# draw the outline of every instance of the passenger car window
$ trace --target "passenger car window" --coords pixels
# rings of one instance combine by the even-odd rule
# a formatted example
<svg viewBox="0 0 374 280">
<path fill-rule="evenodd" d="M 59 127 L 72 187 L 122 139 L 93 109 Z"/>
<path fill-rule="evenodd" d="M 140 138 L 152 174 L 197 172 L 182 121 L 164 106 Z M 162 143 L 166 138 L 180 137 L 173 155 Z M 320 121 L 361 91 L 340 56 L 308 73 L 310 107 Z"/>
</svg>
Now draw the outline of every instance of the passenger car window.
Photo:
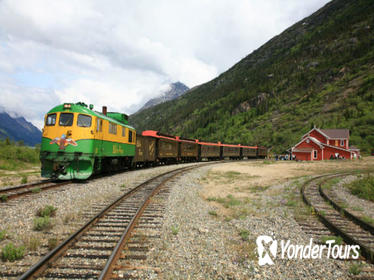
<svg viewBox="0 0 374 280">
<path fill-rule="evenodd" d="M 117 125 L 113 123 L 110 122 L 109 125 L 109 133 L 114 134 L 116 135 L 117 133 Z"/>
<path fill-rule="evenodd" d="M 45 125 L 48 126 L 54 126 L 56 122 L 56 113 L 52 113 L 54 114 L 50 114 L 47 116 Z"/>
<path fill-rule="evenodd" d="M 133 131 L 129 130 L 129 133 L 128 142 L 130 142 L 131 144 L 132 140 L 132 132 Z"/>
<path fill-rule="evenodd" d="M 91 117 L 87 115 L 79 114 L 78 116 L 77 125 L 80 127 L 89 127 L 91 126 L 91 122 L 92 118 Z"/>
<path fill-rule="evenodd" d="M 61 113 L 60 116 L 59 121 L 59 125 L 62 126 L 72 126 L 73 122 L 73 117 L 74 117 L 72 113 Z"/>
</svg>

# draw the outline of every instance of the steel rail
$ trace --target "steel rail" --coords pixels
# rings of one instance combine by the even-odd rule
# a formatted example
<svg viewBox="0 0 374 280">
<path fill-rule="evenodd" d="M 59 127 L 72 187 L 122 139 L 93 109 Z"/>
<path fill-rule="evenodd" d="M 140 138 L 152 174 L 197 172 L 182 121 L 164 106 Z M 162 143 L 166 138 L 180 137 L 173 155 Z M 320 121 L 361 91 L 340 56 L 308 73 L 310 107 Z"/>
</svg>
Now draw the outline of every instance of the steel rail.
<svg viewBox="0 0 374 280">
<path fill-rule="evenodd" d="M 64 254 L 65 251 L 71 246 L 86 232 L 102 217 L 110 210 L 114 208 L 121 202 L 145 186 L 162 177 L 166 176 L 171 173 L 182 172 L 186 170 L 196 168 L 207 165 L 213 163 L 208 163 L 206 164 L 200 164 L 200 165 L 184 167 L 166 172 L 150 179 L 140 184 L 129 191 L 122 195 L 96 215 L 90 220 L 85 224 L 77 231 L 71 235 L 62 243 L 51 251 L 40 260 L 27 271 L 19 278 L 20 280 L 27 279 L 34 279 L 38 277 L 57 259 Z M 132 220 L 135 222 L 134 216 Z M 137 213 L 140 211 L 138 209 Z"/>
<path fill-rule="evenodd" d="M 341 174 L 331 174 L 319 176 L 311 179 L 304 183 L 301 189 L 301 192 L 304 202 L 308 205 L 313 208 L 314 211 L 319 219 L 327 228 L 341 236 L 346 243 L 349 244 L 359 245 L 360 247 L 361 255 L 365 257 L 369 262 L 374 263 L 374 251 L 372 250 L 360 241 L 356 239 L 339 227 L 337 226 L 318 210 L 307 197 L 305 193 L 305 188 L 311 183 L 315 180 L 320 179 L 327 176 L 323 181 L 318 183 L 318 190 L 322 184 L 326 181 L 333 178 L 343 176 L 349 175 L 349 173 L 343 173 Z M 344 217 L 340 216 L 342 220 L 346 219 Z"/>
<path fill-rule="evenodd" d="M 163 181 L 155 188 L 153 190 L 149 195 L 144 201 L 141 206 L 131 220 L 128 226 L 122 235 L 120 239 L 116 245 L 103 270 L 98 279 L 100 280 L 109 279 L 112 272 L 114 264 L 116 263 L 120 256 L 122 249 L 126 243 L 129 239 L 132 232 L 137 222 L 146 208 L 150 202 L 150 200 L 155 194 L 159 192 L 160 188 L 167 182 L 183 172 L 196 168 L 197 167 L 187 167 L 186 169 L 180 170 L 170 177 L 167 178 Z"/>
<path fill-rule="evenodd" d="M 5 198 L 1 200 L 3 201 L 1 202 L 5 202 L 11 199 L 12 199 L 29 194 L 39 193 L 39 191 L 43 191 L 49 189 L 55 188 L 72 183 L 72 181 L 55 182 L 52 180 L 47 180 L 40 182 L 26 185 L 22 185 L 11 188 L 8 188 L 0 190 L 0 195 Z M 43 185 L 51 183 L 49 185 L 42 187 L 34 188 L 37 186 Z M 22 189 L 26 189 L 23 192 Z"/>
</svg>

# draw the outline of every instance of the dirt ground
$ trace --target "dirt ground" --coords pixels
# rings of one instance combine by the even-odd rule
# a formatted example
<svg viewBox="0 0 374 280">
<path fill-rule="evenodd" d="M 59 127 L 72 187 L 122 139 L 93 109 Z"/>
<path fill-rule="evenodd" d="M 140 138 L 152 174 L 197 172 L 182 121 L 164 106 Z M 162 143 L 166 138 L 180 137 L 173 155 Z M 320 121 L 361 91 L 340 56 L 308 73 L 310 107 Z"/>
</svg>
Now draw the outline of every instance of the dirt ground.
<svg viewBox="0 0 374 280">
<path fill-rule="evenodd" d="M 40 175 L 40 167 L 39 166 L 35 167 L 34 167 L 27 170 L 16 171 L 0 170 L 0 188 L 5 188 L 10 186 L 17 185 L 25 183 L 33 182 L 41 180 L 42 178 Z"/>
<path fill-rule="evenodd" d="M 299 162 L 291 161 L 275 161 L 265 160 L 232 162 L 213 166 L 206 177 L 201 180 L 203 188 L 200 194 L 203 198 L 209 201 L 214 201 L 218 198 L 227 198 L 227 196 L 232 196 L 236 198 L 252 198 L 256 197 L 256 192 L 260 190 L 265 190 L 267 187 L 284 183 L 290 180 L 294 180 L 301 177 L 329 173 L 358 170 L 369 170 L 374 171 L 374 157 L 367 157 L 361 160 L 329 161 Z"/>
</svg>

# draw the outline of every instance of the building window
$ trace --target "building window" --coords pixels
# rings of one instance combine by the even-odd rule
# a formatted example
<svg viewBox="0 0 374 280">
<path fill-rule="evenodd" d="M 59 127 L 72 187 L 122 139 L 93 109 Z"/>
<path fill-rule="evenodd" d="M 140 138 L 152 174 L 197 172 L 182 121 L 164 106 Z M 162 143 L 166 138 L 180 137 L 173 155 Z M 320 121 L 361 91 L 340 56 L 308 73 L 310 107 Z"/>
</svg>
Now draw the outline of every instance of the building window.
<svg viewBox="0 0 374 280">
<path fill-rule="evenodd" d="M 126 127 L 122 127 L 122 136 L 125 137 L 126 137 Z"/>
<path fill-rule="evenodd" d="M 317 159 L 317 152 L 318 151 L 314 150 L 314 159 Z"/>
<path fill-rule="evenodd" d="M 116 135 L 117 133 L 117 125 L 113 123 L 109 122 L 109 133 L 112 134 Z"/>
<path fill-rule="evenodd" d="M 340 146 L 344 146 L 344 140 L 341 140 L 340 142 Z"/>
</svg>

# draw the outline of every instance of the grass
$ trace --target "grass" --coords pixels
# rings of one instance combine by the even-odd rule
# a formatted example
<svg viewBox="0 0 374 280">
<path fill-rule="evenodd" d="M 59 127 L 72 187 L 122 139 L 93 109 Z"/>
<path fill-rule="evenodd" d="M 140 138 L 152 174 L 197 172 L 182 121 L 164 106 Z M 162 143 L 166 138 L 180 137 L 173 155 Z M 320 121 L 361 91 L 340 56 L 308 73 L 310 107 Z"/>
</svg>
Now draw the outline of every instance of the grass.
<svg viewBox="0 0 374 280">
<path fill-rule="evenodd" d="M 36 251 L 39 247 L 41 244 L 41 239 L 36 236 L 27 236 L 24 240 L 24 244 L 28 250 L 29 249 L 31 251 Z"/>
<path fill-rule="evenodd" d="M 353 209 L 351 210 L 358 211 L 363 211 L 363 208 L 361 207 L 356 206 L 351 208 Z"/>
<path fill-rule="evenodd" d="M 121 186 L 120 184 L 120 189 L 123 190 L 127 187 L 125 186 L 127 185 L 123 184 Z"/>
<path fill-rule="evenodd" d="M 358 263 L 353 263 L 355 264 L 351 264 L 348 270 L 349 273 L 353 275 L 357 275 L 361 273 L 362 269 L 362 264 Z"/>
<path fill-rule="evenodd" d="M 365 222 L 369 224 L 374 225 L 374 219 L 370 217 L 366 216 L 362 216 L 361 219 Z"/>
<path fill-rule="evenodd" d="M 286 204 L 285 205 L 289 207 L 293 207 L 297 206 L 297 202 L 294 200 L 288 200 Z"/>
<path fill-rule="evenodd" d="M 360 179 L 356 180 L 347 186 L 350 189 L 351 193 L 361 198 L 374 202 L 374 176 L 370 175 L 367 175 Z"/>
<path fill-rule="evenodd" d="M 32 193 L 37 193 L 41 192 L 41 188 L 40 187 L 37 187 L 32 189 L 31 190 Z"/>
<path fill-rule="evenodd" d="M 2 250 L 1 253 L 1 257 L 3 261 L 10 261 L 12 262 L 16 260 L 21 259 L 23 258 L 25 251 L 25 246 L 21 246 L 17 247 L 12 243 L 8 243 Z"/>
<path fill-rule="evenodd" d="M 216 211 L 212 210 L 208 212 L 209 215 L 217 217 L 218 215 Z"/>
<path fill-rule="evenodd" d="M 23 175 L 21 180 L 21 184 L 26 184 L 28 182 L 28 178 L 27 175 Z"/>
<path fill-rule="evenodd" d="M 249 240 L 249 236 L 250 232 L 247 230 L 241 229 L 243 230 L 240 230 L 239 234 L 241 238 L 243 241 L 247 241 Z"/>
<path fill-rule="evenodd" d="M 33 220 L 34 225 L 33 229 L 37 231 L 41 231 L 51 229 L 53 225 L 52 224 L 49 216 L 44 216 L 46 217 L 38 217 Z"/>
<path fill-rule="evenodd" d="M 0 241 L 1 241 L 7 238 L 8 236 L 8 234 L 6 230 L 1 230 L 0 233 Z"/>
<path fill-rule="evenodd" d="M 209 197 L 208 196 L 207 201 L 213 201 L 217 202 L 221 204 L 226 208 L 228 208 L 242 204 L 241 203 L 241 201 L 233 197 L 234 196 L 230 194 L 229 196 L 228 194 L 226 198 Z"/>
<path fill-rule="evenodd" d="M 330 240 L 334 240 L 335 241 L 334 245 L 337 244 L 337 245 L 341 245 L 343 242 L 343 241 L 342 237 L 338 236 L 322 236 L 321 240 L 323 244 L 324 243 L 325 243 Z"/>
<path fill-rule="evenodd" d="M 341 178 L 335 178 L 328 180 L 324 185 L 323 183 L 323 188 L 328 189 L 326 190 L 331 190 L 333 186 L 340 182 Z"/>
<path fill-rule="evenodd" d="M 47 205 L 42 208 L 39 208 L 37 211 L 36 215 L 39 217 L 51 217 L 55 216 L 57 210 L 58 209 L 51 205 Z"/>
<path fill-rule="evenodd" d="M 2 202 L 6 202 L 8 200 L 8 196 L 4 194 L 0 196 L 1 203 Z"/>
<path fill-rule="evenodd" d="M 172 226 L 171 229 L 173 235 L 177 235 L 179 232 L 179 226 Z"/>
</svg>

